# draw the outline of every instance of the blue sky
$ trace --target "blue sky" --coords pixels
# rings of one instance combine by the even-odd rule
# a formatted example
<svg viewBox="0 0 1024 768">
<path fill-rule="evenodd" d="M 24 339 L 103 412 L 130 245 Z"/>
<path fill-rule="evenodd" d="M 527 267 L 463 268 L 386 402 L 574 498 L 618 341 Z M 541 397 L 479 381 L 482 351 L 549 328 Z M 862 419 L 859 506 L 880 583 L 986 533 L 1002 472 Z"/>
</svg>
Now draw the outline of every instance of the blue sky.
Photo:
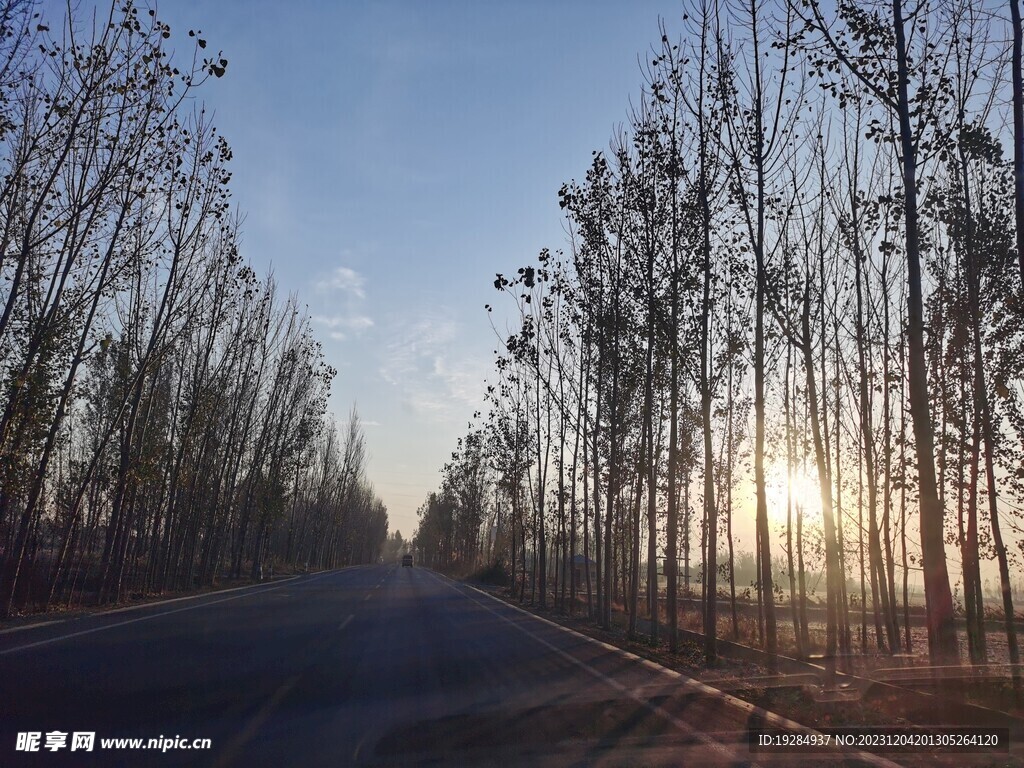
<svg viewBox="0 0 1024 768">
<path fill-rule="evenodd" d="M 490 374 L 496 341 L 483 305 L 497 298 L 491 284 L 496 272 L 512 272 L 544 247 L 561 248 L 566 239 L 556 198 L 560 184 L 585 172 L 592 150 L 605 148 L 615 127 L 623 122 L 642 81 L 638 60 L 658 38 L 658 17 L 665 18 L 671 31 L 681 13 L 679 2 L 501 2 L 497 0 L 394 2 L 230 1 L 166 0 L 157 7 L 183 54 L 188 51 L 187 30 L 196 29 L 230 61 L 225 78 L 207 83 L 200 95 L 233 148 L 233 197 L 245 215 L 243 252 L 259 271 L 273 270 L 282 288 L 307 303 L 328 361 L 339 370 L 330 402 L 340 422 L 355 401 L 366 428 L 370 460 L 367 473 L 388 507 L 391 526 L 409 537 L 416 525 L 415 509 L 439 482 L 439 470 L 482 401 L 483 379 Z"/>
</svg>

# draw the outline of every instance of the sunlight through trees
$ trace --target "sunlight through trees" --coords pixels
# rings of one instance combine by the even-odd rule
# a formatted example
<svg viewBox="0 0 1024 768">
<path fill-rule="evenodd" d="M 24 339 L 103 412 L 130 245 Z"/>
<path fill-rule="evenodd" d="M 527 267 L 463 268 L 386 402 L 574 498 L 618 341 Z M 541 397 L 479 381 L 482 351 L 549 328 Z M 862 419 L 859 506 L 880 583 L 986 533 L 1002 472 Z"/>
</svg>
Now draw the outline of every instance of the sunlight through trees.
<svg viewBox="0 0 1024 768">
<path fill-rule="evenodd" d="M 519 598 L 585 611 L 607 628 L 613 603 L 628 613 L 630 634 L 643 616 L 654 638 L 666 619 L 671 645 L 690 590 L 700 600 L 706 659 L 716 660 L 720 601 L 731 605 L 732 638 L 737 636 L 737 535 L 752 536 L 758 643 L 771 653 L 926 652 L 934 664 L 959 661 L 956 619 L 965 619 L 969 660 L 987 661 L 985 617 L 1000 616 L 1011 662 L 1018 660 L 1011 573 L 1021 557 L 1020 514 L 1024 506 L 1024 291 L 1020 270 L 1022 153 L 1019 9 L 1014 1 L 994 13 L 967 2 L 841 4 L 837 12 L 816 0 L 733 3 L 687 0 L 680 25 L 665 22 L 641 69 L 642 85 L 607 151 L 595 151 L 583 176 L 558 191 L 570 243 L 494 280 L 494 287 L 518 318 L 513 328 L 495 328 L 501 344 L 485 412 L 471 426 L 475 507 L 444 491 L 423 509 L 420 535 L 433 523 L 438 499 L 461 539 L 478 541 L 443 564 L 464 571 L 499 563 Z M 824 632 L 809 632 L 807 600 L 823 575 Z M 446 469 L 446 488 L 464 481 L 467 442 Z M 922 608 L 928 648 L 913 647 L 910 627 Z M 911 599 L 912 583 L 923 586 L 923 607 Z M 779 640 L 783 621 L 793 625 L 784 648 Z"/>
</svg>

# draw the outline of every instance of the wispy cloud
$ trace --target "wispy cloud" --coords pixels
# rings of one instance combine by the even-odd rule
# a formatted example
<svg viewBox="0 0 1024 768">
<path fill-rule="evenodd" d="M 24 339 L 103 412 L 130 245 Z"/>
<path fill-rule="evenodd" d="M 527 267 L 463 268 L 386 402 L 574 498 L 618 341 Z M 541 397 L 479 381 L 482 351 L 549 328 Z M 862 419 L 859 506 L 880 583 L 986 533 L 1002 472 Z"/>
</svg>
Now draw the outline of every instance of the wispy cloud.
<svg viewBox="0 0 1024 768">
<path fill-rule="evenodd" d="M 384 359 L 378 373 L 384 381 L 399 389 L 402 404 L 414 414 L 438 421 L 465 414 L 466 409 L 479 406 L 483 379 L 487 371 L 487 365 L 466 355 L 459 350 L 460 326 L 442 310 L 432 310 L 412 322 L 406 322 L 394 332 L 384 351 Z"/>
<path fill-rule="evenodd" d="M 341 292 L 361 300 L 365 298 L 365 278 L 353 269 L 343 266 L 334 269 L 330 275 L 316 281 L 315 286 L 318 293 Z"/>
<path fill-rule="evenodd" d="M 317 279 L 314 284 L 315 293 L 320 297 L 319 304 L 329 307 L 328 311 L 312 315 L 313 322 L 326 328 L 328 337 L 337 341 L 344 341 L 353 334 L 357 335 L 374 325 L 373 319 L 363 311 L 363 305 L 366 298 L 366 281 L 363 275 L 346 266 L 338 266 L 328 275 Z"/>
<path fill-rule="evenodd" d="M 312 315 L 312 321 L 329 329 L 329 337 L 342 340 L 346 337 L 346 332 L 357 332 L 362 331 L 374 325 L 372 318 L 359 314 L 352 315 L 335 315 L 331 316 L 317 315 Z"/>
</svg>

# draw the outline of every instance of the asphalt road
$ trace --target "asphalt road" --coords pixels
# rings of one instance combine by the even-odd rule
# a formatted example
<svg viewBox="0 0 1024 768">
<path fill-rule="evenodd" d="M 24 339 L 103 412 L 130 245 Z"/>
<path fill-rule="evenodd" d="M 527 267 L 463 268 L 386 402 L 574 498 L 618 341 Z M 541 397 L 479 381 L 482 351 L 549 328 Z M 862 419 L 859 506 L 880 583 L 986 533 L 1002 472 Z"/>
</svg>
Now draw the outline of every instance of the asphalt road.
<svg viewBox="0 0 1024 768">
<path fill-rule="evenodd" d="M 490 596 L 424 569 L 379 565 L 301 577 L 260 586 L 0 633 L 0 765 L 205 766 L 493 766 L 864 765 L 856 756 L 751 754 L 746 733 L 761 723 L 757 715 L 662 669 L 529 615 Z M 141 749 L 101 745 L 104 738 L 172 739 L 210 739 L 211 749 Z M 39 752 L 18 751 L 18 733 L 40 733 Z M 74 732 L 96 733 L 93 750 L 71 749 Z M 65 748 L 47 751 L 46 733 L 68 733 Z"/>
</svg>

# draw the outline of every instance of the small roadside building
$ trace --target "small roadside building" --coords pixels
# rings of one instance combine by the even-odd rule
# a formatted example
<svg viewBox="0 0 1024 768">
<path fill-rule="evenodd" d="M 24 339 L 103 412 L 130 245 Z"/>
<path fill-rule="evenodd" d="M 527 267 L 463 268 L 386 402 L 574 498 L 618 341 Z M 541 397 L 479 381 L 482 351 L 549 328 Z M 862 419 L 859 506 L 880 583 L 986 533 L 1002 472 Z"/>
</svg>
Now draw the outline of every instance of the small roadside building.
<svg viewBox="0 0 1024 768">
<path fill-rule="evenodd" d="M 585 591 L 587 582 L 587 572 L 589 571 L 591 585 L 592 589 L 596 589 L 597 570 L 597 562 L 581 554 L 575 554 L 572 559 L 572 567 L 574 571 L 576 587 L 578 591 Z"/>
</svg>

